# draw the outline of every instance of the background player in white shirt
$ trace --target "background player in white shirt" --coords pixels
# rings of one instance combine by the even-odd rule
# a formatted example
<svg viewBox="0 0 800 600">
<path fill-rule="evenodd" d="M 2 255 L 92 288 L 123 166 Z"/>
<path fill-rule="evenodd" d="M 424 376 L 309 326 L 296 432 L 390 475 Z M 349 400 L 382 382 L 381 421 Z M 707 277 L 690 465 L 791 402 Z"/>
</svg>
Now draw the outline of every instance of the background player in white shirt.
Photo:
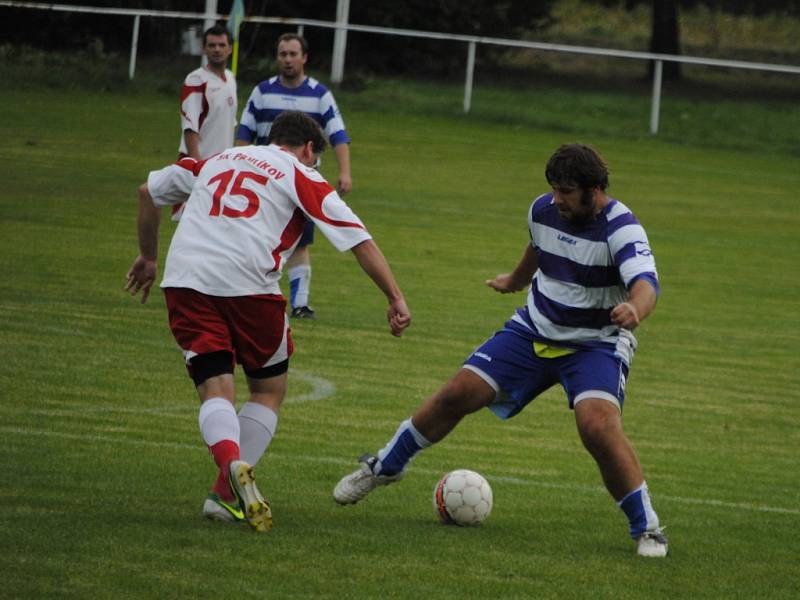
<svg viewBox="0 0 800 600">
<path fill-rule="evenodd" d="M 190 157 L 198 160 L 207 158 L 233 145 L 233 138 L 238 104 L 236 80 L 232 72 L 225 67 L 232 51 L 230 34 L 226 27 L 216 24 L 205 31 L 203 38 L 203 48 L 207 61 L 206 65 L 195 70 L 188 74 L 182 87 L 180 101 L 181 129 L 182 133 L 179 147 L 178 158 Z M 172 220 L 177 222 L 182 215 L 183 203 L 172 205 Z"/>
<path fill-rule="evenodd" d="M 339 251 L 351 250 L 359 264 L 385 295 L 389 303 L 387 317 L 392 334 L 399 337 L 410 322 L 410 312 L 386 260 L 361 221 L 313 167 L 327 143 L 320 128 L 309 116 L 290 110 L 275 120 L 267 145 L 232 148 L 201 162 L 188 158 L 149 175 L 147 183 L 141 186 L 138 224 L 140 253 L 130 269 L 126 288 L 134 295 L 141 291 L 144 303 L 156 278 L 157 244 L 161 206 L 187 201 L 169 249 L 163 283 L 171 330 L 182 351 L 201 400 L 199 419 L 201 433 L 220 471 L 202 511 L 209 518 L 231 521 L 247 520 L 258 532 L 271 528 L 271 509 L 254 484 L 253 467 L 264 453 L 276 431 L 279 410 L 285 395 L 289 359 L 293 349 L 285 302 L 278 284 L 284 264 L 299 241 L 306 220 L 312 220 Z M 250 399 L 235 413 L 234 361 L 242 365 L 250 391 Z"/>
<path fill-rule="evenodd" d="M 583 444 L 596 461 L 607 489 L 628 519 L 630 536 L 636 541 L 639 556 L 665 557 L 668 546 L 652 506 L 639 459 L 624 433 L 621 416 L 629 367 L 637 344 L 632 332 L 655 307 L 659 286 L 655 263 L 644 229 L 625 205 L 607 195 L 608 171 L 605 162 L 593 148 L 575 143 L 560 147 L 549 160 L 545 174 L 554 192 L 537 197 L 527 214 L 531 240 L 513 272 L 501 274 L 485 283 L 500 293 L 518 292 L 531 285 L 526 306 L 519 308 L 505 326 L 475 350 L 455 376 L 400 425 L 392 439 L 374 456 L 363 456 L 361 468 L 343 478 L 334 489 L 334 499 L 341 504 L 355 504 L 376 487 L 399 480 L 410 460 L 421 450 L 443 439 L 465 416 L 486 406 L 503 419 L 513 417 L 542 392 L 559 383 L 564 389 Z"/>
<path fill-rule="evenodd" d="M 232 50 L 229 31 L 224 26 L 216 25 L 205 31 L 203 38 L 203 48 L 208 64 L 189 73 L 184 82 L 181 93 L 180 105 L 182 134 L 179 149 L 179 157 L 188 156 L 197 159 L 204 159 L 232 146 L 237 114 L 237 90 L 235 77 L 231 71 L 226 68 Z"/>
</svg>

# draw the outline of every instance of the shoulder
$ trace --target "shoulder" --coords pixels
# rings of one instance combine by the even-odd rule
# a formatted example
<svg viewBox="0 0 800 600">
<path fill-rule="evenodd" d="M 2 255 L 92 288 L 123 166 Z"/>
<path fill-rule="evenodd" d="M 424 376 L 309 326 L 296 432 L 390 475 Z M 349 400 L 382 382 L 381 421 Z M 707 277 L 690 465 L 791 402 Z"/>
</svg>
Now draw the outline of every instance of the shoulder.
<svg viewBox="0 0 800 600">
<path fill-rule="evenodd" d="M 602 210 L 607 223 L 608 233 L 609 236 L 620 229 L 627 226 L 634 225 L 641 227 L 640 223 L 631 210 L 623 203 L 613 198 L 609 198 L 609 204 Z"/>
<path fill-rule="evenodd" d="M 189 73 L 186 77 L 184 81 L 184 85 L 195 86 L 207 82 L 207 75 L 206 70 L 201 67 Z"/>
<path fill-rule="evenodd" d="M 312 91 L 314 96 L 321 97 L 325 95 L 330 93 L 330 90 L 323 84 L 314 78 L 309 76 L 304 83 L 307 88 Z"/>
<path fill-rule="evenodd" d="M 265 80 L 260 82 L 253 90 L 253 95 L 258 93 L 265 94 L 274 91 L 274 89 L 280 85 L 277 75 Z"/>
<path fill-rule="evenodd" d="M 529 213 L 532 220 L 546 212 L 553 209 L 553 196 L 552 191 L 548 193 L 545 193 L 539 196 L 532 202 Z"/>
</svg>

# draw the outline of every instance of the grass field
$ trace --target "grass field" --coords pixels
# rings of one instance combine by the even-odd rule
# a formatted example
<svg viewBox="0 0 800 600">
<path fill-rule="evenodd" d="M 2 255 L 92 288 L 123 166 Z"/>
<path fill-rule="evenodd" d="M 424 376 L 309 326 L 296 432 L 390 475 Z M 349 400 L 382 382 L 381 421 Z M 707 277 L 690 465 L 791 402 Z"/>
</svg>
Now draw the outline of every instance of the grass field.
<svg viewBox="0 0 800 600">
<path fill-rule="evenodd" d="M 313 302 L 320 320 L 297 323 L 289 394 L 275 442 L 259 467 L 259 480 L 273 504 L 275 527 L 267 536 L 204 521 L 198 512 L 215 472 L 197 431 L 197 400 L 168 329 L 161 293 L 143 307 L 122 292 L 125 273 L 135 255 L 135 188 L 149 170 L 173 160 L 178 139 L 175 98 L 161 95 L 3 89 L 1 126 L 0 261 L 6 279 L 0 289 L 0 433 L 3 437 L 0 527 L 1 597 L 128 598 L 797 598 L 800 594 L 800 380 L 798 159 L 789 138 L 796 137 L 797 109 L 771 121 L 783 142 L 776 147 L 757 139 L 731 144 L 725 131 L 688 141 L 631 135 L 629 116 L 608 109 L 593 121 L 583 112 L 574 126 L 492 115 L 478 94 L 473 118 L 425 108 L 442 96 L 425 92 L 398 115 L 347 94 L 341 102 L 353 138 L 354 191 L 347 199 L 367 224 L 393 266 L 414 314 L 414 325 L 400 341 L 388 335 L 383 300 L 351 258 L 320 239 L 314 247 Z M 640 344 L 627 393 L 625 421 L 672 544 L 667 560 L 638 559 L 624 519 L 602 487 L 595 466 L 580 444 L 562 393 L 552 389 L 516 418 L 503 424 L 486 412 L 470 418 L 440 445 L 418 456 L 403 483 L 379 491 L 357 507 L 337 507 L 330 490 L 362 452 L 377 450 L 415 406 L 456 370 L 469 351 L 503 323 L 524 296 L 499 296 L 482 285 L 485 279 L 514 266 L 527 240 L 525 216 L 530 200 L 545 189 L 543 162 L 560 143 L 578 138 L 596 144 L 612 165 L 612 195 L 628 203 L 648 230 L 664 287 L 658 309 L 637 332 Z M 431 491 L 440 474 L 459 466 L 482 471 L 495 489 L 494 513 L 481 528 L 441 527 L 432 513 Z M 716 112 L 724 123 L 743 121 L 762 110 L 757 104 L 694 104 L 697 112 Z M 164 224 L 162 259 L 172 227 Z M 520 99 L 506 99 L 512 116 Z"/>
</svg>

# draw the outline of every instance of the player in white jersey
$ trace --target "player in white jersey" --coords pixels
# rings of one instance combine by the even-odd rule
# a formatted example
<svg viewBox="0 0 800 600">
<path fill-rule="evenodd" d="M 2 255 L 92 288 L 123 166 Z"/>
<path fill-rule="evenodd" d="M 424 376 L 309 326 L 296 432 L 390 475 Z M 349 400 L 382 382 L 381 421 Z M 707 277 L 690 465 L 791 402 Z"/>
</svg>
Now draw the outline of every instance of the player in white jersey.
<svg viewBox="0 0 800 600">
<path fill-rule="evenodd" d="M 182 88 L 180 101 L 181 127 L 182 134 L 179 149 L 179 157 L 191 157 L 199 160 L 207 158 L 232 146 L 237 114 L 237 89 L 234 74 L 226 67 L 231 51 L 230 34 L 226 28 L 220 25 L 216 25 L 205 31 L 203 38 L 203 46 L 207 61 L 206 65 L 193 71 L 187 75 Z"/>
<path fill-rule="evenodd" d="M 180 100 L 181 128 L 182 135 L 179 145 L 178 158 L 190 157 L 198 160 L 207 158 L 233 145 L 233 134 L 236 123 L 236 116 L 238 103 L 236 81 L 232 72 L 226 68 L 227 61 L 232 51 L 230 33 L 225 26 L 215 25 L 205 31 L 203 38 L 203 48 L 207 61 L 206 65 L 191 72 L 186 78 L 182 87 Z M 178 222 L 182 214 L 183 204 L 179 203 L 172 206 L 172 220 Z"/>
<path fill-rule="evenodd" d="M 409 462 L 417 452 L 443 439 L 467 415 L 485 407 L 504 419 L 515 415 L 540 394 L 557 383 L 565 389 L 583 443 L 597 463 L 605 485 L 628 519 L 630 535 L 637 543 L 637 552 L 644 556 L 666 556 L 668 546 L 651 503 L 640 462 L 623 431 L 621 418 L 626 380 L 636 343 L 632 332 L 655 307 L 659 287 L 655 262 L 644 230 L 627 207 L 607 195 L 608 173 L 605 162 L 592 147 L 575 144 L 560 147 L 547 163 L 546 177 L 554 191 L 534 200 L 528 216 L 531 239 L 515 269 L 485 282 L 499 293 L 519 292 L 530 284 L 528 300 L 504 326 L 470 355 L 459 372 L 400 425 L 392 439 L 374 456 L 364 455 L 359 469 L 343 478 L 334 489 L 334 499 L 341 504 L 355 504 L 376 487 L 399 480 Z"/>
<path fill-rule="evenodd" d="M 236 141 L 236 145 L 261 144 L 266 140 L 274 119 L 285 110 L 299 110 L 312 117 L 322 127 L 335 154 L 339 167 L 337 190 L 342 196 L 352 189 L 350 167 L 349 138 L 345 129 L 345 125 L 332 93 L 318 81 L 306 75 L 304 69 L 308 56 L 307 40 L 295 33 L 287 33 L 279 36 L 276 47 L 276 59 L 280 74 L 258 84 L 253 90 L 243 111 Z M 309 245 L 314 243 L 314 223 L 309 221 L 293 256 L 289 260 L 287 267 L 290 291 L 291 316 L 298 318 L 315 319 L 315 311 L 309 306 L 311 273 Z"/>
<path fill-rule="evenodd" d="M 201 400 L 199 415 L 200 431 L 220 471 L 202 511 L 209 518 L 230 521 L 247 521 L 259 532 L 271 527 L 271 509 L 255 485 L 252 466 L 261 458 L 276 432 L 279 411 L 285 395 L 289 359 L 293 349 L 285 302 L 278 284 L 285 261 L 297 245 L 307 219 L 314 222 L 339 251 L 351 250 L 359 264 L 385 295 L 389 303 L 387 317 L 392 334 L 399 337 L 410 322 L 410 312 L 386 260 L 361 221 L 313 167 L 327 143 L 318 125 L 305 114 L 290 110 L 276 119 L 267 145 L 231 148 L 202 162 L 187 158 L 152 174 L 140 189 L 138 230 L 140 253 L 129 271 L 126 289 L 134 295 L 141 291 L 144 303 L 155 280 L 160 207 L 186 201 L 185 210 L 169 247 L 162 284 L 168 309 L 171 330 L 182 351 Z M 237 415 L 234 406 L 234 363 L 242 364 L 251 394 Z"/>
</svg>

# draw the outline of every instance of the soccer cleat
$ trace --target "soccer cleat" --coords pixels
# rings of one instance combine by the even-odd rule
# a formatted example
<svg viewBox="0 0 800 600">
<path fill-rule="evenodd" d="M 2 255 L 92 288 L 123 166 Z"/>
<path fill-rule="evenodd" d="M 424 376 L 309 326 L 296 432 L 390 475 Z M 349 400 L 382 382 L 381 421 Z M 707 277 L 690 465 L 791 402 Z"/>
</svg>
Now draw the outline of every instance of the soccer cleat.
<svg viewBox="0 0 800 600">
<path fill-rule="evenodd" d="M 231 462 L 229 472 L 229 480 L 230 486 L 236 497 L 244 517 L 251 527 L 260 532 L 267 532 L 272 526 L 272 515 L 270 505 L 263 497 L 256 486 L 253 467 L 244 461 L 236 460 Z"/>
<path fill-rule="evenodd" d="M 668 552 L 668 541 L 660 528 L 652 531 L 647 531 L 640 536 L 637 540 L 638 544 L 637 553 L 639 556 L 650 557 L 665 557 Z"/>
<path fill-rule="evenodd" d="M 340 480 L 332 492 L 336 502 L 343 505 L 356 503 L 362 499 L 370 492 L 378 486 L 387 485 L 401 479 L 403 475 L 402 471 L 394 475 L 375 475 L 373 471 L 378 459 L 372 456 L 364 455 L 359 460 L 361 464 L 360 468 Z"/>
<path fill-rule="evenodd" d="M 229 503 L 220 498 L 218 494 L 212 492 L 208 494 L 203 506 L 202 512 L 205 517 L 212 520 L 228 522 L 245 522 L 245 517 L 238 503 L 234 504 Z"/>
<path fill-rule="evenodd" d="M 307 306 L 302 306 L 296 307 L 291 311 L 291 317 L 294 318 L 305 319 L 309 319 L 313 320 L 316 319 L 315 312 L 314 310 Z"/>
</svg>

